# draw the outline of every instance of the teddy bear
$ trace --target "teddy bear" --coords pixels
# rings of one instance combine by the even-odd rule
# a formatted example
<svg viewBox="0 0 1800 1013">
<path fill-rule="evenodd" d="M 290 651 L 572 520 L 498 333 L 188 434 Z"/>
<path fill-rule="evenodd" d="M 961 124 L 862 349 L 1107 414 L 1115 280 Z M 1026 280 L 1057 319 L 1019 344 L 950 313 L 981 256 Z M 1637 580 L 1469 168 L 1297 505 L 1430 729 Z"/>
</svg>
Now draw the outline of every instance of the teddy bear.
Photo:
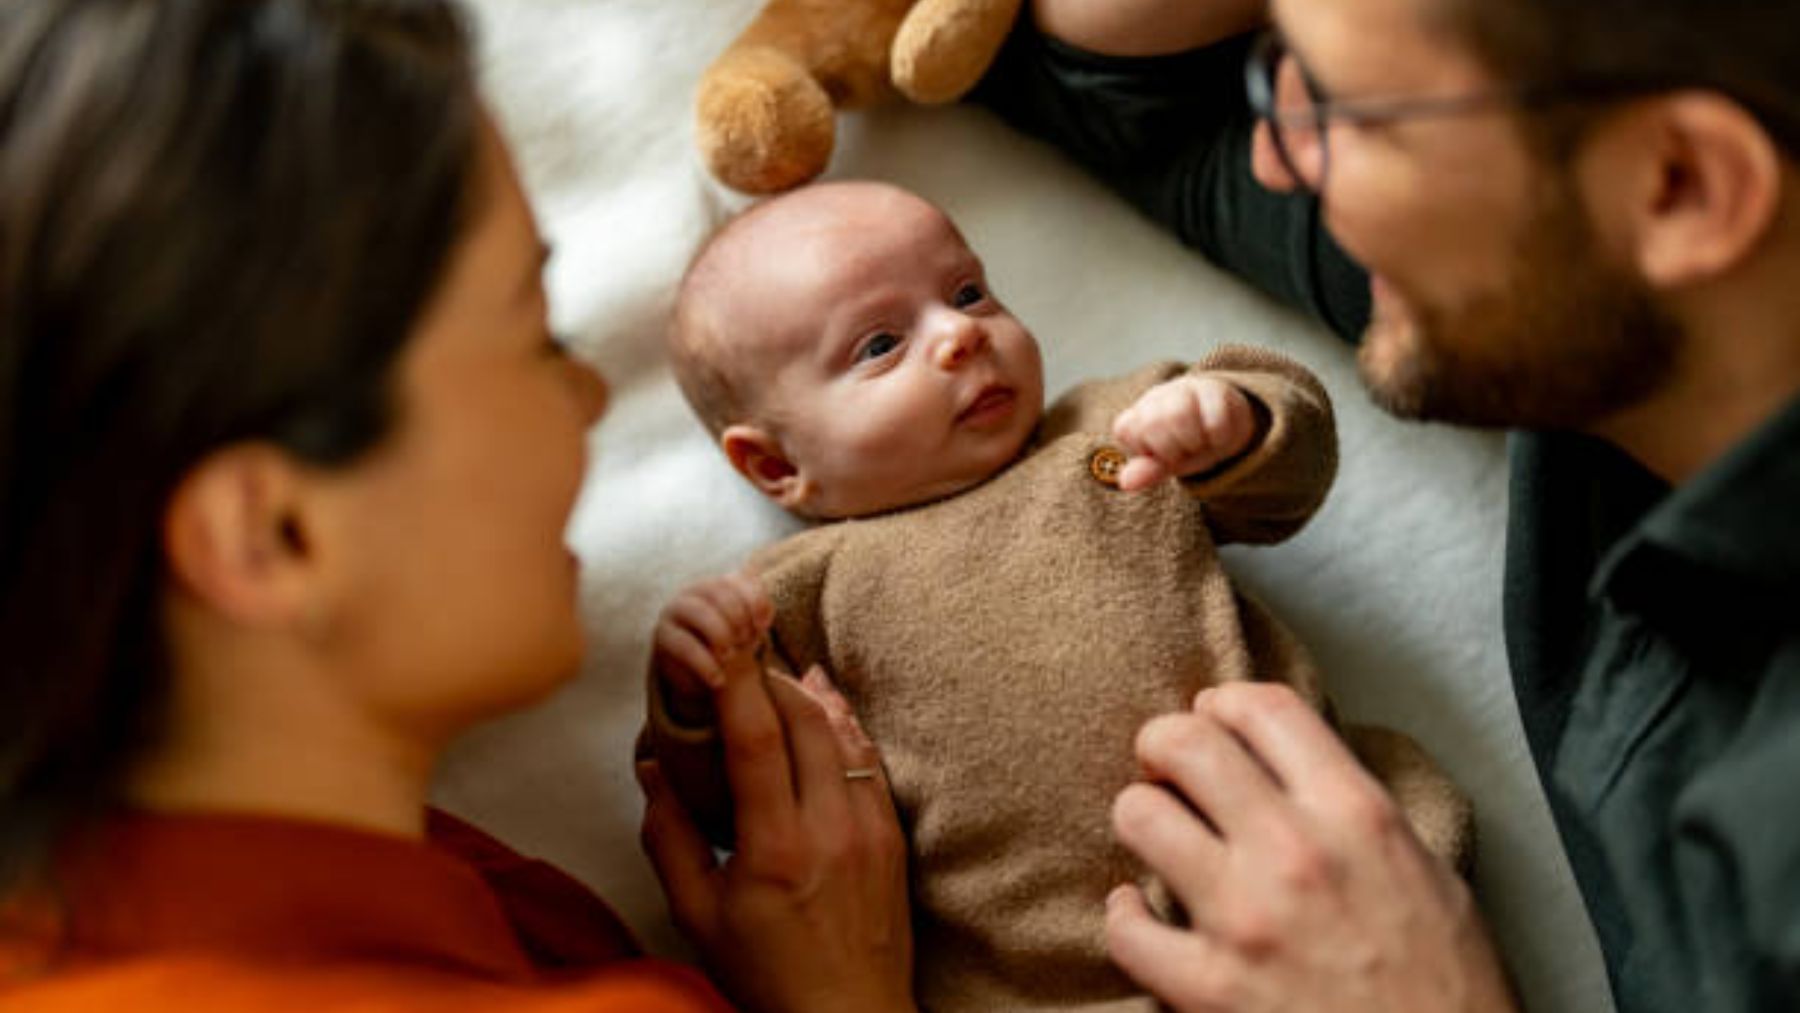
<svg viewBox="0 0 1800 1013">
<path fill-rule="evenodd" d="M 696 140 L 706 165 L 719 181 L 749 195 L 773 193 L 807 182 L 825 169 L 834 146 L 836 109 L 865 107 L 903 97 L 928 105 L 956 101 L 979 81 L 1005 41 L 1023 0 L 768 0 L 755 19 L 703 75 L 696 97 Z"/>
</svg>

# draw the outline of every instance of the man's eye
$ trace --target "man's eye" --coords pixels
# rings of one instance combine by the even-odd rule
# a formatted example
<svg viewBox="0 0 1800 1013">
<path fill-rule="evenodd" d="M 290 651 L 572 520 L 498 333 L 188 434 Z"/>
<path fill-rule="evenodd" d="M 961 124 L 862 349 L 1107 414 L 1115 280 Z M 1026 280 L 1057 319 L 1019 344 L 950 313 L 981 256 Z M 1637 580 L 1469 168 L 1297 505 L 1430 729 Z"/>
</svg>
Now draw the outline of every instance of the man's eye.
<svg viewBox="0 0 1800 1013">
<path fill-rule="evenodd" d="M 900 345 L 900 337 L 888 332 L 879 332 L 868 339 L 859 350 L 856 357 L 858 361 L 869 361 L 880 358 L 890 353 Z"/>
<path fill-rule="evenodd" d="M 953 305 L 959 309 L 966 308 L 980 302 L 986 297 L 986 293 L 979 285 L 971 283 L 963 286 L 957 290 L 953 299 Z"/>
</svg>

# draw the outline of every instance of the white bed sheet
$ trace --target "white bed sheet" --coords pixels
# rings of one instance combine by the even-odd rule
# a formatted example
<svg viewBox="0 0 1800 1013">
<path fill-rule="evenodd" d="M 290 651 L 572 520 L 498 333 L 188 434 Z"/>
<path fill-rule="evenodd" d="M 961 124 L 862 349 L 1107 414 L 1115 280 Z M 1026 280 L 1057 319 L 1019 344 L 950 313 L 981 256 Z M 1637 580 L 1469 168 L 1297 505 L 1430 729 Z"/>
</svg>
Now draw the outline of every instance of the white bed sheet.
<svg viewBox="0 0 1800 1013">
<path fill-rule="evenodd" d="M 1499 597 L 1506 468 L 1501 437 L 1398 423 L 1376 412 L 1358 388 L 1348 352 L 1319 329 L 1275 307 L 1187 252 L 1049 149 L 1023 139 L 980 110 L 896 108 L 844 118 L 833 175 L 889 178 L 946 206 L 987 263 L 997 291 L 1043 342 L 1051 391 L 1160 357 L 1190 358 L 1223 340 L 1262 343 L 1296 356 L 1319 372 L 1338 403 L 1343 469 L 1325 508 L 1300 536 L 1279 548 L 1229 551 L 1229 566 L 1315 650 L 1346 715 L 1401 727 L 1419 738 L 1475 797 L 1480 828 L 1477 889 L 1531 1009 L 1545 1013 L 1603 1013 L 1611 1008 L 1599 958 L 1526 753 L 1501 647 Z M 649 629 L 659 605 L 682 582 L 735 567 L 752 548 L 794 527 L 731 474 L 687 412 L 661 359 L 658 339 L 677 276 L 706 229 L 743 201 L 709 181 L 693 156 L 689 106 L 699 72 L 753 14 L 758 0 L 474 0 L 486 92 L 514 148 L 555 257 L 549 279 L 555 320 L 613 382 L 614 406 L 595 434 L 589 480 L 569 533 L 584 563 L 582 610 L 593 642 L 583 676 L 546 705 L 473 734 L 455 750 L 440 779 L 439 802 L 582 878 L 622 911 L 656 952 L 682 954 L 635 836 L 641 802 L 630 774 L 629 747 L 642 717 L 641 678 Z"/>
</svg>

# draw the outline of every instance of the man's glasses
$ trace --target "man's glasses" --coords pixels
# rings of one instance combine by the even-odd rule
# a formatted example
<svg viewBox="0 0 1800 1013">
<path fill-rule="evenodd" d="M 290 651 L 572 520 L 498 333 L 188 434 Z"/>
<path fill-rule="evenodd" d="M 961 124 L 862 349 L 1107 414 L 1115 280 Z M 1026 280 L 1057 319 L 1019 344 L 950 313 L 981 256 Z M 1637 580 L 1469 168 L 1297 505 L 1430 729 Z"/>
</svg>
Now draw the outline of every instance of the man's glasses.
<svg viewBox="0 0 1800 1013">
<path fill-rule="evenodd" d="M 1298 186 L 1317 194 L 1323 190 L 1329 156 L 1326 128 L 1333 122 L 1373 125 L 1411 119 L 1468 114 L 1506 106 L 1540 107 L 1567 102 L 1616 100 L 1683 86 L 1672 79 L 1568 81 L 1556 86 L 1522 86 L 1454 96 L 1332 101 L 1301 64 L 1294 62 L 1306 103 L 1279 105 L 1278 78 L 1290 53 L 1277 31 L 1267 31 L 1258 39 L 1246 64 L 1246 88 L 1250 110 L 1269 126 L 1273 146 L 1282 166 Z"/>
</svg>

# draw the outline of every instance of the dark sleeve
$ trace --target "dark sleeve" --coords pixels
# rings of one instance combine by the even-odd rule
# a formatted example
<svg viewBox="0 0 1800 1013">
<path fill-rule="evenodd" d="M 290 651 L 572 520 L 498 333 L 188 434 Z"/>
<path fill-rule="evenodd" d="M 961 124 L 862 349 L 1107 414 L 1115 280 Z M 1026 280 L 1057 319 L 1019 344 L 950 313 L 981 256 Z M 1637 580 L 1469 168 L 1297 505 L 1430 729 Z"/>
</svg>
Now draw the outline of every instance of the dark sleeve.
<svg viewBox="0 0 1800 1013">
<path fill-rule="evenodd" d="M 1041 34 L 1024 15 L 992 68 L 971 97 L 1021 131 L 1059 147 L 1145 214 L 1205 257 L 1283 303 L 1320 320 L 1348 341 L 1359 340 L 1371 313 L 1367 275 L 1326 233 L 1317 198 L 1304 194 L 1280 194 L 1264 189 L 1251 175 L 1251 145 L 1254 123 L 1245 98 L 1243 74 L 1251 39 L 1242 36 L 1190 52 L 1152 58 L 1117 58 L 1083 51 Z"/>
</svg>

